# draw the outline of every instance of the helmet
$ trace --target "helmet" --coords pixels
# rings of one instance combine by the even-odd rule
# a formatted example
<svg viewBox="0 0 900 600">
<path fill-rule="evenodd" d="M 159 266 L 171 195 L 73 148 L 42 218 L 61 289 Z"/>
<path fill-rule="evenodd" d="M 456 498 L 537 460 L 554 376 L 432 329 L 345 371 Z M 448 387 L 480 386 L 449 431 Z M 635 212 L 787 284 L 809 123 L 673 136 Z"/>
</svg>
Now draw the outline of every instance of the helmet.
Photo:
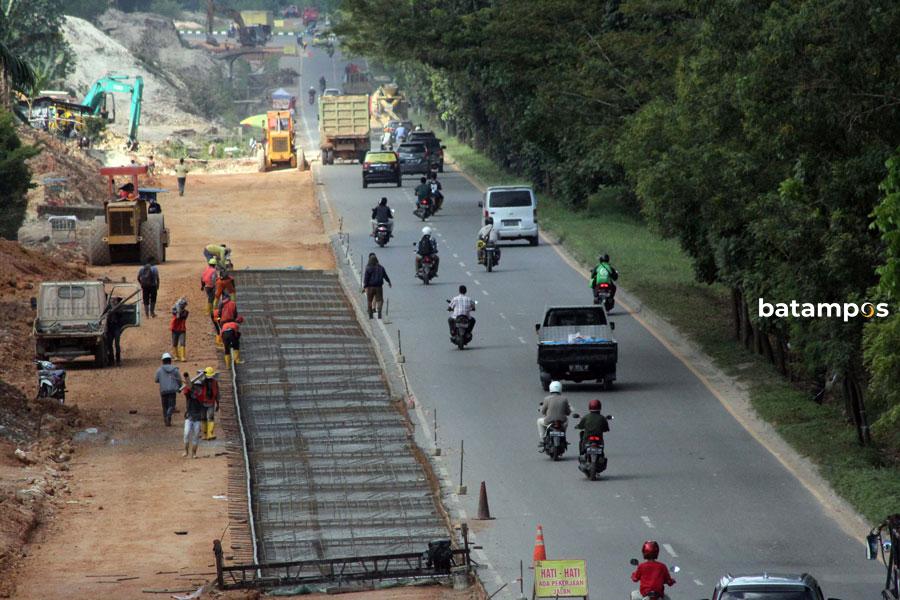
<svg viewBox="0 0 900 600">
<path fill-rule="evenodd" d="M 552 381 L 549 386 L 549 390 L 551 394 L 552 393 L 561 394 L 562 390 L 562 384 L 558 381 Z"/>
<path fill-rule="evenodd" d="M 602 407 L 600 399 L 591 399 L 588 406 L 590 412 L 599 412 Z"/>
<path fill-rule="evenodd" d="M 655 560 L 659 554 L 659 544 L 655 541 L 649 540 L 645 541 L 642 547 L 642 553 L 644 558 L 649 560 L 651 559 Z"/>
<path fill-rule="evenodd" d="M 599 261 L 602 262 L 606 263 L 609 262 L 610 258 L 608 254 L 604 253 L 599 257 Z"/>
<path fill-rule="evenodd" d="M 171 360 L 172 358 L 171 354 L 167 352 L 166 352 L 162 354 L 161 359 L 162 360 Z"/>
<path fill-rule="evenodd" d="M 430 236 L 432 232 L 432 229 L 429 227 L 427 226 L 422 228 L 422 234 L 426 236 Z"/>
<path fill-rule="evenodd" d="M 208 264 L 212 266 L 215 266 L 217 263 L 217 259 L 214 257 L 213 257 L 209 259 Z"/>
<path fill-rule="evenodd" d="M 206 377 L 212 377 L 216 375 L 216 372 L 213 367 L 206 367 L 203 372 Z"/>
</svg>

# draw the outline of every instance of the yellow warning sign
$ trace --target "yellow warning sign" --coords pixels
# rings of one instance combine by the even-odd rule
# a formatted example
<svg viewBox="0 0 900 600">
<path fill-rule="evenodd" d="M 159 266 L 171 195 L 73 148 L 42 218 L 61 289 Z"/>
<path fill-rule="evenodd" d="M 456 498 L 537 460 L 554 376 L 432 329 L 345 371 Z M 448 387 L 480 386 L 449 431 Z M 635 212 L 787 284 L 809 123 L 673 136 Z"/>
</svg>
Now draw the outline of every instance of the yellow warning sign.
<svg viewBox="0 0 900 600">
<path fill-rule="evenodd" d="M 534 568 L 535 577 L 534 590 L 536 598 L 588 597 L 588 587 L 585 560 L 549 560 L 536 562 Z"/>
</svg>

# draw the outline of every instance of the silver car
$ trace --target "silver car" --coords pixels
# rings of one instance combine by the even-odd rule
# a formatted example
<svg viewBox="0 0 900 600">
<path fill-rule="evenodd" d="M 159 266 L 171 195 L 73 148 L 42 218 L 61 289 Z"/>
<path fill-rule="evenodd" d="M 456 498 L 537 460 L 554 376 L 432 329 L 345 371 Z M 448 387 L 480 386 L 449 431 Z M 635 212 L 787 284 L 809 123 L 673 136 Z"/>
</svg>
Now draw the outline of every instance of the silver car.
<svg viewBox="0 0 900 600">
<path fill-rule="evenodd" d="M 712 600 L 826 600 L 818 583 L 815 578 L 808 574 L 799 574 L 763 573 L 761 574 L 729 575 L 722 577 L 713 592 Z"/>
</svg>

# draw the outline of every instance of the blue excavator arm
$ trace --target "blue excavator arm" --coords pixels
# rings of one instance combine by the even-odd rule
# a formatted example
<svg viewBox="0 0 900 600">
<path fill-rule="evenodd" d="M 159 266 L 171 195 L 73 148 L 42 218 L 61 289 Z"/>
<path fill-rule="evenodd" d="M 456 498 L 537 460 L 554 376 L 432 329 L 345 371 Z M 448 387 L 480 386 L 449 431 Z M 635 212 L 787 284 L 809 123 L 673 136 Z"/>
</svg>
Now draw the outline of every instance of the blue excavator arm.
<svg viewBox="0 0 900 600">
<path fill-rule="evenodd" d="M 117 92 L 131 94 L 131 99 L 129 129 L 129 144 L 136 145 L 141 112 L 141 107 L 144 83 L 141 76 L 113 75 L 106 75 L 95 82 L 83 100 L 81 104 L 90 107 L 93 115 L 99 115 L 104 105 L 104 94 Z"/>
</svg>

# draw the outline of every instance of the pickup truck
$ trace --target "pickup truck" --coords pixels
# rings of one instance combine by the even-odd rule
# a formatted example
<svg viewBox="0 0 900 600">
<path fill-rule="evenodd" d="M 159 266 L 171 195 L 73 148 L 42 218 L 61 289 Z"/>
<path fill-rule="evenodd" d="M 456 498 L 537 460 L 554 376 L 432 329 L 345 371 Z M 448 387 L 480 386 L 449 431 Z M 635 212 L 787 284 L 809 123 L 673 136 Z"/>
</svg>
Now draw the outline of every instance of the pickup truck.
<svg viewBox="0 0 900 600">
<path fill-rule="evenodd" d="M 538 336 L 538 355 L 537 360 L 540 370 L 540 380 L 544 391 L 548 390 L 551 381 L 571 380 L 577 382 L 595 380 L 603 385 L 605 389 L 610 389 L 616 378 L 616 368 L 618 352 L 617 341 L 610 335 L 616 324 L 608 321 L 607 314 L 602 305 L 552 307 L 547 309 L 542 323 L 534 325 Z"/>
<path fill-rule="evenodd" d="M 41 282 L 38 298 L 31 301 L 37 312 L 33 325 L 33 335 L 35 339 L 35 356 L 41 360 L 48 360 L 52 357 L 72 359 L 87 355 L 93 356 L 97 367 L 107 366 L 108 362 L 106 338 L 109 314 L 113 311 L 122 312 L 124 327 L 140 327 L 141 290 L 136 284 L 105 284 L 101 281 Z"/>
</svg>

